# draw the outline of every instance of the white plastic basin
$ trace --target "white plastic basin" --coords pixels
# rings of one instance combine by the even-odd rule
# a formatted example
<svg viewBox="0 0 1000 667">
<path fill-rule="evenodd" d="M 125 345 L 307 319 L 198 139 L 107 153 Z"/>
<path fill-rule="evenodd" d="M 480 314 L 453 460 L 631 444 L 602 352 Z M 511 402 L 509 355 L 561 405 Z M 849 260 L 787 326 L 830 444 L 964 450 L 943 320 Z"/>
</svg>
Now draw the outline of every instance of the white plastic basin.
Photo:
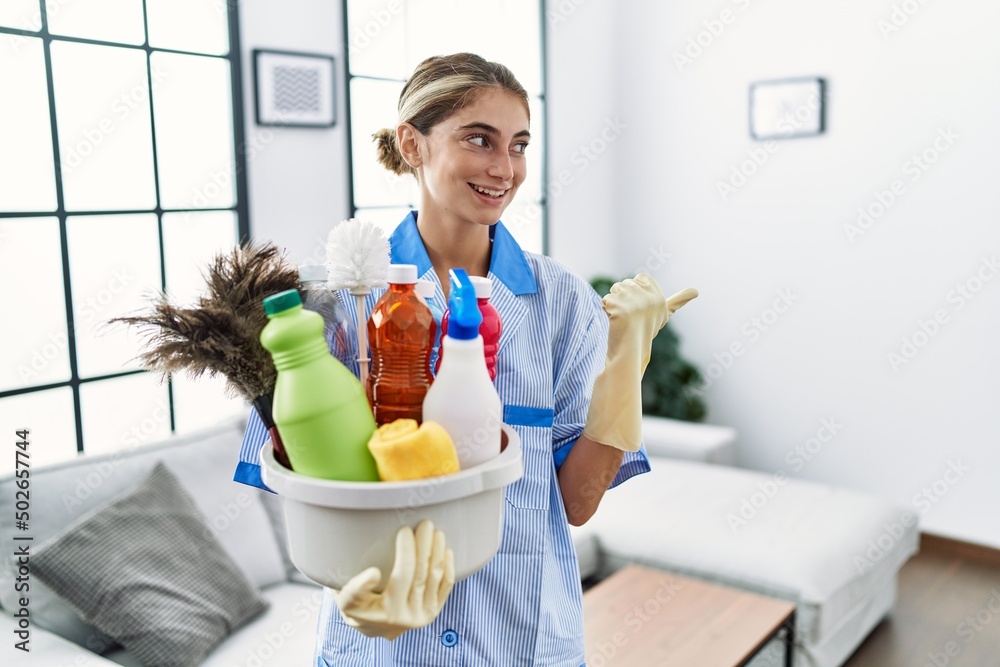
<svg viewBox="0 0 1000 667">
<path fill-rule="evenodd" d="M 305 476 L 287 469 L 275 461 L 269 439 L 262 448 L 260 455 L 263 482 L 282 498 L 290 557 L 294 565 L 310 579 L 322 585 L 339 589 L 350 579 L 368 567 L 377 566 L 382 573 L 381 590 L 390 574 L 394 558 L 396 532 L 404 524 L 413 527 L 426 518 L 444 532 L 447 544 L 454 552 L 456 581 L 470 576 L 488 563 L 498 550 L 502 531 L 505 486 L 520 479 L 523 473 L 519 435 L 507 425 L 502 425 L 506 443 L 500 455 L 475 467 L 449 475 L 417 480 L 392 482 L 343 482 Z"/>
</svg>

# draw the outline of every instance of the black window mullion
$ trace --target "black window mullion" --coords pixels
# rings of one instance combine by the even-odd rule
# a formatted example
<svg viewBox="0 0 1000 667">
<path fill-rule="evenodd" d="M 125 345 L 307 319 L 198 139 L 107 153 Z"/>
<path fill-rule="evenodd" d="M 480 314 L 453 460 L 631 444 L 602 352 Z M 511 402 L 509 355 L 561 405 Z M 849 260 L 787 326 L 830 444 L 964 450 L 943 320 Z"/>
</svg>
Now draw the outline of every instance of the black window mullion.
<svg viewBox="0 0 1000 667">
<path fill-rule="evenodd" d="M 70 378 L 68 385 L 72 389 L 77 452 L 83 452 L 83 437 L 78 365 L 75 330 L 75 321 L 69 257 L 67 219 L 61 173 L 61 158 L 58 129 L 51 50 L 52 39 L 48 32 L 46 2 L 40 1 L 41 32 L 46 75 L 54 171 L 57 206 L 56 211 L 59 227 L 61 260 L 62 264 L 67 333 L 67 352 L 69 356 Z"/>
<path fill-rule="evenodd" d="M 63 381 L 61 382 L 49 383 L 42 385 L 29 386 L 0 392 L 0 399 L 9 397 L 19 395 L 37 392 L 64 387 L 72 387 L 73 381 Z M 99 381 L 114 379 L 145 373 L 148 371 L 141 369 L 136 369 L 85 378 L 80 378 L 76 384 L 81 385 Z"/>
<path fill-rule="evenodd" d="M 0 219 L 7 218 L 53 217 L 57 215 L 57 211 L 40 211 L 8 212 L 0 211 Z"/>
<path fill-rule="evenodd" d="M 354 194 L 351 87 L 353 80 L 358 79 L 399 83 L 405 83 L 406 79 L 358 74 L 352 74 L 350 66 L 350 0 L 343 0 L 343 41 L 342 45 L 345 75 L 346 132 L 347 156 L 348 200 L 350 215 L 356 215 L 359 210 L 370 209 L 398 208 L 398 205 L 356 207 Z M 539 1 L 538 6 L 540 27 L 541 89 L 537 96 L 542 105 L 543 138 L 541 147 L 543 152 L 541 181 L 542 187 L 538 203 L 542 212 L 541 226 L 542 242 L 542 253 L 548 255 L 550 246 L 548 201 L 546 189 L 549 170 L 549 106 L 546 98 L 547 84 L 547 19 L 545 15 L 545 2 Z M 407 21 L 408 3 L 403 2 L 403 20 Z M 407 39 L 405 29 L 403 39 Z"/>
<path fill-rule="evenodd" d="M 354 150 L 352 136 L 353 116 L 352 112 L 351 85 L 353 77 L 350 66 L 350 37 L 349 0 L 342 0 L 342 47 L 345 88 L 345 118 L 346 164 L 344 169 L 347 179 L 347 217 L 354 217 L 356 210 L 354 188 L 353 163 L 353 154 Z"/>
<path fill-rule="evenodd" d="M 230 60 L 234 146 L 235 150 L 234 161 L 236 192 L 236 207 L 238 230 L 238 242 L 240 246 L 250 240 L 250 232 L 248 196 L 248 185 L 246 169 L 246 143 L 242 89 L 242 53 L 239 29 L 238 0 L 227 0 L 228 10 L 228 21 L 230 40 Z"/>
<path fill-rule="evenodd" d="M 147 91 L 150 114 L 150 136 L 151 142 L 155 200 L 154 212 L 156 216 L 157 224 L 158 248 L 160 263 L 160 284 L 162 292 L 166 292 L 165 252 L 163 222 L 163 210 L 161 205 L 158 160 L 155 114 L 153 95 L 152 68 L 151 58 L 153 51 L 149 46 L 148 15 L 146 5 L 146 0 L 142 0 L 143 10 L 143 20 L 145 39 L 144 44 L 147 63 Z M 167 378 L 168 412 L 170 420 L 170 430 L 173 434 L 176 429 L 176 421 L 174 412 L 174 389 L 172 376 Z"/>
<path fill-rule="evenodd" d="M 119 209 L 117 210 L 79 210 L 71 212 L 74 217 L 85 216 L 130 215 L 155 213 L 157 210 L 145 209 Z M 216 208 L 192 208 L 160 209 L 165 213 L 172 213 L 176 212 L 183 213 L 230 211 L 239 214 L 240 206 L 231 206 Z M 0 212 L 0 218 L 47 217 L 52 217 L 58 214 L 58 211 L 27 211 L 25 212 Z"/>
</svg>

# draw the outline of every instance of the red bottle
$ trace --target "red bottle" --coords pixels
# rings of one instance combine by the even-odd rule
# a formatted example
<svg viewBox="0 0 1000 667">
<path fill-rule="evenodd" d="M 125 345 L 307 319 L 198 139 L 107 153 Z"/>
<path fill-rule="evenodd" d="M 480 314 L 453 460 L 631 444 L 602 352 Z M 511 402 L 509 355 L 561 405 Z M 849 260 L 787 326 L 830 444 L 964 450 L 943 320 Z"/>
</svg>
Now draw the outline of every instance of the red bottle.
<svg viewBox="0 0 1000 667">
<path fill-rule="evenodd" d="M 479 309 L 483 317 L 483 321 L 480 327 L 480 334 L 483 338 L 485 359 L 491 380 L 495 380 L 496 374 L 497 353 L 502 329 L 502 323 L 499 313 L 490 301 L 492 289 L 492 282 L 487 278 L 475 276 L 469 276 L 474 286 Z M 441 324 L 442 338 L 447 334 L 449 312 L 446 310 L 442 318 Z M 442 345 L 435 369 L 435 374 L 439 370 L 443 353 Z"/>
<path fill-rule="evenodd" d="M 418 423 L 422 422 L 422 403 L 433 378 L 430 369 L 430 358 L 433 347 L 437 325 L 429 308 L 415 292 L 416 265 L 394 264 L 389 266 L 388 289 L 376 303 L 366 326 L 371 350 L 371 363 L 366 390 L 378 426 L 403 418 L 415 419 Z"/>
</svg>

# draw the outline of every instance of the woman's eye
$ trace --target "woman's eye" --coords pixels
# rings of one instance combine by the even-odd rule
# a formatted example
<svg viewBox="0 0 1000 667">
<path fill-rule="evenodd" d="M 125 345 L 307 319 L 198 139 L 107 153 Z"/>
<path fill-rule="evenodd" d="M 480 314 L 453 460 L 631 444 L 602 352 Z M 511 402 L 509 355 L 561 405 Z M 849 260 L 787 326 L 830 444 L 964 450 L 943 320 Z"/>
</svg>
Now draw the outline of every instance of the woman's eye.
<svg viewBox="0 0 1000 667">
<path fill-rule="evenodd" d="M 528 145 L 528 142 L 520 142 L 514 145 L 514 151 L 520 154 L 524 154 Z"/>
<path fill-rule="evenodd" d="M 476 135 L 469 138 L 468 140 L 475 145 L 481 147 L 487 147 L 487 139 L 485 135 Z"/>
</svg>

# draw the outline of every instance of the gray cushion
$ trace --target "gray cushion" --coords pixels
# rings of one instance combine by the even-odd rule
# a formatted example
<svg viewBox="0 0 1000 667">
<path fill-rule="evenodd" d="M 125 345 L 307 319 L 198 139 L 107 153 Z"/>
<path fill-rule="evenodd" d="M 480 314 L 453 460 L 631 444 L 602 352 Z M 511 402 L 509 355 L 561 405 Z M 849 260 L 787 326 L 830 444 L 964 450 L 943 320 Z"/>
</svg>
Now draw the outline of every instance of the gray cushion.
<svg viewBox="0 0 1000 667">
<path fill-rule="evenodd" d="M 131 445 L 107 454 L 82 456 L 58 464 L 31 469 L 31 513 L 30 532 L 36 545 L 45 542 L 74 522 L 132 488 L 148 475 L 158 461 L 163 461 L 196 502 L 212 532 L 227 553 L 256 586 L 261 589 L 288 580 L 274 532 L 259 498 L 272 495 L 232 481 L 244 427 L 241 421 L 227 419 L 212 427 L 172 437 L 166 441 Z M 105 653 L 114 643 L 80 618 L 54 591 L 36 578 L 31 583 L 31 605 L 32 623 L 98 653 Z M 24 535 L 15 527 L 15 477 L 9 473 L 0 477 L 0 544 L 12 544 L 13 536 Z M 0 606 L 9 613 L 18 608 L 19 593 L 15 590 L 17 563 L 13 549 L 0 549 Z"/>
<path fill-rule="evenodd" d="M 206 653 L 234 630 L 268 607 L 256 588 L 220 546 L 191 498 L 166 467 L 160 462 L 139 486 L 87 515 L 42 545 L 31 559 L 32 573 L 58 593 L 88 622 L 118 641 L 145 665 L 176 667 L 199 664 Z"/>
</svg>

